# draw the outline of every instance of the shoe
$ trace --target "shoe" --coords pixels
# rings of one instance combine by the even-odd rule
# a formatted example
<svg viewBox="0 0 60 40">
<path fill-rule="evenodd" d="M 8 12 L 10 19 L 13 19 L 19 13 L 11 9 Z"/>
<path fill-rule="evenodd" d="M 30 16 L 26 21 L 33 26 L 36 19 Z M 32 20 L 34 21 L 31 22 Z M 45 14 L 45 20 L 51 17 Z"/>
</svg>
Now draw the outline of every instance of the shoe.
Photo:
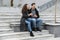
<svg viewBox="0 0 60 40">
<path fill-rule="evenodd" d="M 37 31 L 40 31 L 41 33 L 42 30 L 38 28 L 37 27 Z"/>
<path fill-rule="evenodd" d="M 34 28 L 35 32 L 37 31 L 37 28 Z"/>
<path fill-rule="evenodd" d="M 33 37 L 34 37 L 34 35 L 31 31 L 30 33 L 30 36 Z"/>
</svg>

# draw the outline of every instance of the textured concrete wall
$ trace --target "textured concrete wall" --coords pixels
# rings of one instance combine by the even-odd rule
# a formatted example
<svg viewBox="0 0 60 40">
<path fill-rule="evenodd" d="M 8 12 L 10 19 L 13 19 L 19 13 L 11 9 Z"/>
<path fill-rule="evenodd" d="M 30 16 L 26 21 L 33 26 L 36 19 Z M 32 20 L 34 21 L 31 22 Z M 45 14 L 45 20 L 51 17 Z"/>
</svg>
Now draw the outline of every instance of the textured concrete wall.
<svg viewBox="0 0 60 40">
<path fill-rule="evenodd" d="M 22 4 L 28 3 L 29 4 L 33 3 L 37 3 L 37 5 L 41 5 L 50 1 L 52 0 L 43 0 L 45 1 L 41 0 L 22 0 Z"/>
<path fill-rule="evenodd" d="M 25 5 L 23 4 L 29 3 L 27 4 L 36 3 L 37 5 L 41 5 L 47 2 L 52 1 L 50 0 L 43 0 L 45 1 L 41 0 L 15 0 L 13 1 L 14 7 L 16 7 L 20 4 Z M 2 5 L 6 6 L 10 6 L 11 3 L 10 2 L 11 0 L 0 0 L 0 5 L 2 1 L 3 1 L 3 4 Z"/>
<path fill-rule="evenodd" d="M 1 5 L 6 6 L 10 7 L 11 3 L 11 0 L 0 0 L 0 6 L 3 6 Z M 15 7 L 19 5 L 20 4 L 20 0 L 15 0 L 13 1 L 14 7 Z"/>
<path fill-rule="evenodd" d="M 12 0 L 2 0 L 3 2 L 3 6 L 10 6 L 10 1 Z"/>
<path fill-rule="evenodd" d="M 2 6 L 2 0 L 0 0 L 0 6 Z"/>
</svg>

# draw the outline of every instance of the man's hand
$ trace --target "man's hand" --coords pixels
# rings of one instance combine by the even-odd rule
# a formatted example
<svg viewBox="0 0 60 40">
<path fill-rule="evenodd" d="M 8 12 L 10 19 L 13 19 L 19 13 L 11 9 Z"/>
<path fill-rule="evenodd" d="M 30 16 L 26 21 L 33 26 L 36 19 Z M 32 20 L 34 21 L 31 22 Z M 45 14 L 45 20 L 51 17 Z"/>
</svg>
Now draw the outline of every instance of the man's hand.
<svg viewBox="0 0 60 40">
<path fill-rule="evenodd" d="M 29 14 L 27 15 L 29 16 L 33 16 L 33 14 L 31 13 Z"/>
<path fill-rule="evenodd" d="M 37 17 L 37 15 L 34 15 L 34 17 Z"/>
</svg>

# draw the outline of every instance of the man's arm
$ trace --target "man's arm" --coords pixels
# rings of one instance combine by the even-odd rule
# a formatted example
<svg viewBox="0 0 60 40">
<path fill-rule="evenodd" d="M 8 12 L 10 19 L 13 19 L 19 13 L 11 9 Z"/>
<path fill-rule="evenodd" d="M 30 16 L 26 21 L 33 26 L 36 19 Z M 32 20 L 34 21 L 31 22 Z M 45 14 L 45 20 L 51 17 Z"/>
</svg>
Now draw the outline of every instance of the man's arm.
<svg viewBox="0 0 60 40">
<path fill-rule="evenodd" d="M 37 17 L 38 19 L 40 17 L 39 14 L 38 10 L 36 9 L 35 9 Z"/>
</svg>

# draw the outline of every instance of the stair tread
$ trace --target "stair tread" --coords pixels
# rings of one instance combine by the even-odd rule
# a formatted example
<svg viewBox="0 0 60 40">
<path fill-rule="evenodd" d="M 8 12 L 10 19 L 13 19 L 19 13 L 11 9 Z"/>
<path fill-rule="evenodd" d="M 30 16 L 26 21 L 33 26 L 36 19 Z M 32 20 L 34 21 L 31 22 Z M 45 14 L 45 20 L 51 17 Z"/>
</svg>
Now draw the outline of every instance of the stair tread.
<svg viewBox="0 0 60 40">
<path fill-rule="evenodd" d="M 0 29 L 0 31 L 12 30 L 13 29 L 6 29 L 2 28 L 4 29 Z"/>
<path fill-rule="evenodd" d="M 60 37 L 57 38 L 51 38 L 51 39 L 49 39 L 49 40 L 60 40 Z M 48 39 L 47 40 L 48 40 Z"/>
<path fill-rule="evenodd" d="M 29 32 L 15 32 L 11 33 L 1 34 L 0 36 L 12 35 L 19 34 L 29 34 Z M 32 33 L 39 34 L 44 34 L 44 31 L 40 32 L 36 33 L 38 32 L 34 32 Z M 46 33 L 47 32 L 49 31 L 45 31 L 45 35 Z"/>
<path fill-rule="evenodd" d="M 53 25 L 60 25 L 60 23 L 46 23 L 44 24 Z"/>
<path fill-rule="evenodd" d="M 40 35 L 33 37 L 28 36 L 26 37 L 14 38 L 8 40 L 14 40 L 14 39 L 17 40 L 28 39 L 32 39 L 39 38 L 48 37 L 52 36 L 52 34 L 48 34 L 46 35 L 41 35 L 40 37 Z M 5 39 L 7 40 L 9 39 Z"/>
<path fill-rule="evenodd" d="M 0 23 L 0 27 L 5 26 L 5 27 L 10 25 L 7 23 Z"/>
</svg>

